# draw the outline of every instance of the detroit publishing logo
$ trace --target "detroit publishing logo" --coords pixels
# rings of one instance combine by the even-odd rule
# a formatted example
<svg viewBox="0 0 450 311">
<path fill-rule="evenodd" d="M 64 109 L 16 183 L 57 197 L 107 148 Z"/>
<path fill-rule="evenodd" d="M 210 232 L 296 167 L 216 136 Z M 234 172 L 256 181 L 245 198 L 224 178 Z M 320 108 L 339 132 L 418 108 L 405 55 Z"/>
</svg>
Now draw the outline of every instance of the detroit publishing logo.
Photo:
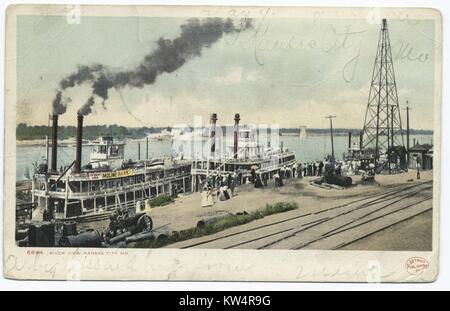
<svg viewBox="0 0 450 311">
<path fill-rule="evenodd" d="M 407 259 L 405 263 L 405 268 L 407 272 L 413 275 L 419 275 L 423 273 L 423 271 L 429 268 L 429 263 L 425 258 L 421 257 L 413 257 L 408 259 Z"/>
</svg>

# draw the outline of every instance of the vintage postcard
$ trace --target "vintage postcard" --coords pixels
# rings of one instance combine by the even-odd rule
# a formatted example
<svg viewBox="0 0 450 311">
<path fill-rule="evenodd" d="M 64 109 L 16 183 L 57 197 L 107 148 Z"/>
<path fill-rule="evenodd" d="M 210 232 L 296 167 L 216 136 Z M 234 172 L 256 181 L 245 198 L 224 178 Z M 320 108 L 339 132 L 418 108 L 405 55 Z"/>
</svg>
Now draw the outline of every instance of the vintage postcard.
<svg viewBox="0 0 450 311">
<path fill-rule="evenodd" d="M 6 73 L 4 159 L 4 276 L 11 279 L 98 280 L 323 281 L 334 282 L 432 282 L 439 272 L 440 133 L 442 51 L 442 18 L 438 10 L 422 8 L 359 8 L 164 6 L 17 5 L 8 7 L 6 30 Z"/>
</svg>

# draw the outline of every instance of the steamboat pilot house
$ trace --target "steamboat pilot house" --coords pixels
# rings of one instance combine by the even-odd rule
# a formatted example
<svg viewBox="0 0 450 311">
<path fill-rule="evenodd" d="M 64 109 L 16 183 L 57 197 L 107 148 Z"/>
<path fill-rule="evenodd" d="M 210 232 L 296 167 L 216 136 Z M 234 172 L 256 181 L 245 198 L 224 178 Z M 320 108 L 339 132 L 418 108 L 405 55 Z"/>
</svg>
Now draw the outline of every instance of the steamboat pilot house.
<svg viewBox="0 0 450 311">
<path fill-rule="evenodd" d="M 191 163 L 184 161 L 174 161 L 170 159 L 149 159 L 133 161 L 124 161 L 125 141 L 116 141 L 111 137 L 103 137 L 98 141 L 91 144 L 92 148 L 88 165 L 81 166 L 83 116 L 78 116 L 76 155 L 76 160 L 58 172 L 57 165 L 57 128 L 58 116 L 53 116 L 52 154 L 51 169 L 43 168 L 36 170 L 32 180 L 32 199 L 37 207 L 33 213 L 33 219 L 39 220 L 43 218 L 58 219 L 95 213 L 106 213 L 117 208 L 125 208 L 134 209 L 144 206 L 143 201 L 164 194 L 174 195 L 178 193 L 185 193 L 191 189 L 191 181 L 190 177 Z"/>
<path fill-rule="evenodd" d="M 93 146 L 92 151 L 90 154 L 90 160 L 89 164 L 91 168 L 97 169 L 105 167 L 112 167 L 116 168 L 121 166 L 123 162 L 124 158 L 124 152 L 125 142 L 121 141 L 116 141 L 111 137 L 101 137 L 98 142 L 95 142 L 91 145 Z"/>
</svg>

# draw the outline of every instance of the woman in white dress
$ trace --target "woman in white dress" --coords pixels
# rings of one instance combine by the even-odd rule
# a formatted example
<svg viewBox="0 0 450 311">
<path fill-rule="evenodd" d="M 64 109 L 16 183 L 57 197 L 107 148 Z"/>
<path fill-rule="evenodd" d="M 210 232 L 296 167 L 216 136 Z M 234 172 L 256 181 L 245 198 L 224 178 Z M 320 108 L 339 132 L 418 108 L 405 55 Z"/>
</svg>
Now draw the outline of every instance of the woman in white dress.
<svg viewBox="0 0 450 311">
<path fill-rule="evenodd" d="M 211 186 L 205 185 L 205 188 L 204 186 L 201 196 L 202 194 L 202 202 L 201 206 L 204 207 L 208 207 L 213 205 L 214 204 L 213 193 Z"/>
</svg>

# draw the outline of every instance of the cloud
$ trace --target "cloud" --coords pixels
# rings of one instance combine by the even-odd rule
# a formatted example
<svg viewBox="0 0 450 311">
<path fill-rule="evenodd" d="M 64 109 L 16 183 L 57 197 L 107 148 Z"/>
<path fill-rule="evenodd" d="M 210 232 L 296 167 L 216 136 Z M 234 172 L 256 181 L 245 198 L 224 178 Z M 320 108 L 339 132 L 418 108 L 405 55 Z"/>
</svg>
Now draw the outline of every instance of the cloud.
<svg viewBox="0 0 450 311">
<path fill-rule="evenodd" d="M 93 115 L 85 119 L 85 123 L 117 123 L 129 126 L 150 126 L 169 125 L 185 120 L 191 123 L 194 115 L 202 114 L 206 123 L 210 112 L 218 113 L 220 122 L 232 123 L 234 113 L 241 113 L 242 122 L 278 123 L 283 127 L 296 127 L 300 125 L 329 128 L 328 120 L 323 117 L 329 114 L 338 115 L 333 122 L 336 127 L 362 128 L 369 92 L 369 87 L 380 26 L 371 24 L 364 20 L 351 21 L 352 31 L 369 30 L 348 38 L 347 46 L 362 42 L 360 54 L 353 48 L 344 48 L 341 44 L 345 37 L 339 34 L 346 31 L 349 21 L 328 21 L 324 24 L 315 25 L 309 20 L 290 20 L 271 21 L 271 27 L 264 37 L 269 42 L 287 42 L 293 35 L 299 43 L 295 46 L 275 46 L 268 51 L 259 50 L 260 55 L 264 56 L 264 67 L 256 63 L 253 46 L 249 44 L 231 43 L 224 38 L 203 52 L 201 57 L 193 59 L 171 75 L 163 74 L 159 76 L 157 83 L 141 88 L 121 88 L 123 99 L 112 88 L 106 111 L 98 102 L 93 107 Z M 434 54 L 429 39 L 419 34 L 423 32 L 433 35 L 434 27 L 432 21 L 422 21 L 414 27 L 394 20 L 389 22 L 392 48 L 398 42 L 407 42 L 412 49 L 412 55 L 429 54 L 430 58 L 423 62 L 400 58 L 394 60 L 399 100 L 402 109 L 408 97 L 411 108 L 410 123 L 413 128 L 433 128 L 434 93 L 437 87 L 434 80 Z M 56 42 L 44 53 L 37 48 L 28 63 L 45 64 L 43 73 L 21 60 L 17 66 L 21 82 L 18 86 L 17 120 L 46 125 L 54 87 L 58 83 L 59 72 L 70 72 L 80 60 L 78 54 L 62 53 L 74 47 L 61 45 L 65 42 Z M 171 37 L 177 36 L 178 22 L 147 19 L 142 24 L 150 23 L 145 27 L 161 31 L 151 32 L 138 44 L 126 36 L 108 37 L 103 41 L 104 35 L 103 30 L 91 27 L 79 32 L 79 38 L 72 33 L 65 33 L 68 42 L 78 42 L 87 38 L 98 43 L 95 49 L 88 49 L 82 53 L 92 63 L 98 62 L 121 67 L 123 60 L 118 61 L 116 50 L 109 47 L 125 48 L 139 61 L 148 50 L 148 44 L 168 31 Z M 61 118 L 61 124 L 76 124 L 76 107 L 80 107 L 90 97 L 90 89 L 77 89 L 76 94 L 72 94 L 73 104 L 68 107 L 67 116 Z M 335 37 L 324 39 L 338 39 L 336 49 L 326 53 L 320 49 L 320 33 L 330 23 L 338 33 Z M 342 68 L 358 54 L 358 62 L 352 62 L 350 67 L 355 69 L 354 78 L 350 83 L 342 79 Z M 317 38 L 317 49 L 307 49 L 300 43 L 310 38 Z M 48 72 L 53 74 L 35 82 L 38 72 L 42 74 Z M 33 33 L 31 28 L 27 32 L 38 36 L 37 42 L 45 40 L 45 36 Z M 134 68 L 134 62 L 127 60 L 126 68 Z M 58 63 L 56 55 L 68 55 Z"/>
<path fill-rule="evenodd" d="M 246 81 L 255 82 L 259 82 L 266 81 L 266 80 L 264 76 L 261 71 L 255 70 L 248 73 L 245 78 Z"/>
<path fill-rule="evenodd" d="M 209 122 L 210 107 L 215 106 L 209 99 L 199 98 L 186 92 L 182 92 L 169 97 L 158 93 L 153 93 L 142 99 L 141 103 L 134 108 L 131 112 L 131 114 L 141 119 L 143 125 L 150 126 L 172 126 L 178 123 L 182 123 L 190 125 L 193 124 L 194 116 L 201 116 L 205 122 Z"/>
<path fill-rule="evenodd" d="M 257 70 L 253 70 L 245 74 L 243 68 L 239 66 L 233 66 L 228 69 L 223 76 L 219 76 L 214 79 L 215 83 L 226 85 L 235 85 L 244 82 L 268 82 L 264 75 L 261 71 Z"/>
<path fill-rule="evenodd" d="M 224 76 L 220 76 L 215 78 L 216 83 L 220 84 L 229 85 L 233 85 L 238 84 L 242 82 L 243 71 L 242 67 L 238 66 L 233 66 L 227 70 Z"/>
</svg>

